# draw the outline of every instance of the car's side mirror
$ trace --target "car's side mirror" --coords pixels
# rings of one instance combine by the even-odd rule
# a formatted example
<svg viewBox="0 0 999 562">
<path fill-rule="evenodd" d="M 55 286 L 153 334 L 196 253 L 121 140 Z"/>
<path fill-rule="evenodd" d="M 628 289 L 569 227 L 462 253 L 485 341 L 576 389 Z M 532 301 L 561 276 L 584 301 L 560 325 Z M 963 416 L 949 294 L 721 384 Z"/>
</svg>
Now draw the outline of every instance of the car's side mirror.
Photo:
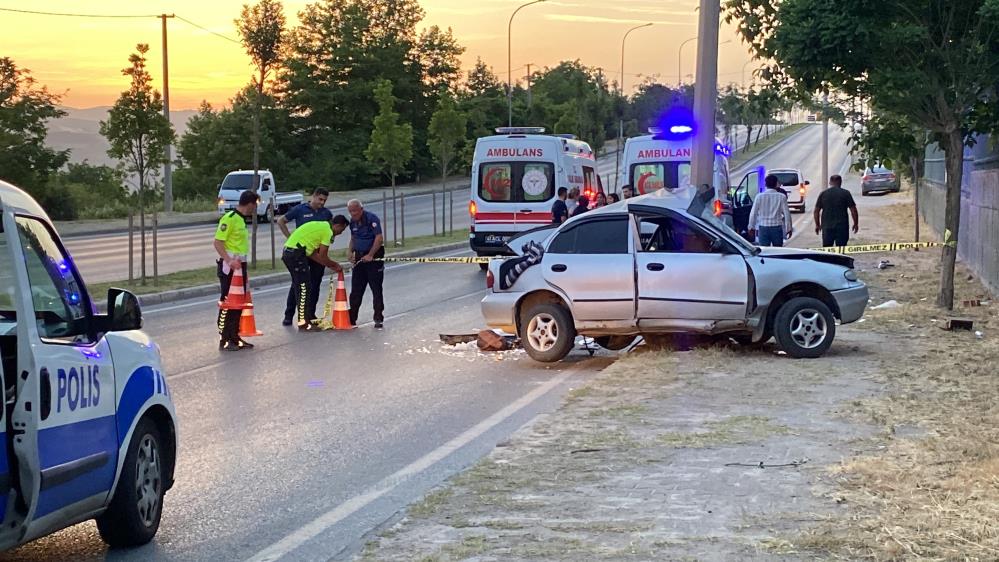
<svg viewBox="0 0 999 562">
<path fill-rule="evenodd" d="M 803 182 L 805 186 L 810 185 L 810 181 L 806 180 Z"/>
<path fill-rule="evenodd" d="M 108 291 L 108 303 L 109 331 L 116 332 L 138 330 L 142 328 L 142 318 L 141 309 L 137 297 L 129 291 L 111 287 Z"/>
</svg>

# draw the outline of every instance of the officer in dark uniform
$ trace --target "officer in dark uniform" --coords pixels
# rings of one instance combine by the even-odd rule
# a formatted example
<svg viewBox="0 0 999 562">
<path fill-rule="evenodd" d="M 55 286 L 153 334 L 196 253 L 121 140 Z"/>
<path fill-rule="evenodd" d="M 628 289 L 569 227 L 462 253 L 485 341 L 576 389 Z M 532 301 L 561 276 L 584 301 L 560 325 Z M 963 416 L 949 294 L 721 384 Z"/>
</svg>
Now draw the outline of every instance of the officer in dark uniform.
<svg viewBox="0 0 999 562">
<path fill-rule="evenodd" d="M 253 191 L 244 191 L 240 196 L 236 209 L 226 213 L 220 218 L 213 243 L 215 249 L 219 256 L 217 263 L 217 273 L 220 283 L 220 303 L 225 301 L 229 292 L 235 268 L 242 268 L 244 293 L 248 291 L 248 277 L 245 265 L 249 247 L 249 239 L 246 222 L 251 215 L 256 212 L 258 197 Z M 220 307 L 217 323 L 220 336 L 219 348 L 228 351 L 236 351 L 252 348 L 252 344 L 246 342 L 239 337 L 239 322 L 242 311 L 237 309 L 229 310 Z"/>
<path fill-rule="evenodd" d="M 304 202 L 292 208 L 284 215 L 277 219 L 277 224 L 287 238 L 291 236 L 287 225 L 289 221 L 294 221 L 297 228 L 308 222 L 317 221 L 330 221 L 333 217 L 332 212 L 325 207 L 329 194 L 327 190 L 322 188 L 316 188 L 313 193 L 309 202 Z M 310 285 L 309 296 L 310 300 L 306 304 L 308 316 L 314 318 L 325 269 L 324 265 L 314 260 L 308 260 Z M 289 291 L 282 324 L 288 326 L 292 325 L 297 305 L 297 288 L 293 285 Z M 333 241 L 327 241 L 330 245 Z"/>
<path fill-rule="evenodd" d="M 348 202 L 347 209 L 350 216 L 350 228 L 351 234 L 348 255 L 353 266 L 351 283 L 350 304 L 350 322 L 356 325 L 366 286 L 370 286 L 372 292 L 374 315 L 374 328 L 382 328 L 384 317 L 383 287 L 384 271 L 384 262 L 379 259 L 385 257 L 381 224 L 377 216 L 365 210 L 359 200 L 354 199 Z"/>
</svg>

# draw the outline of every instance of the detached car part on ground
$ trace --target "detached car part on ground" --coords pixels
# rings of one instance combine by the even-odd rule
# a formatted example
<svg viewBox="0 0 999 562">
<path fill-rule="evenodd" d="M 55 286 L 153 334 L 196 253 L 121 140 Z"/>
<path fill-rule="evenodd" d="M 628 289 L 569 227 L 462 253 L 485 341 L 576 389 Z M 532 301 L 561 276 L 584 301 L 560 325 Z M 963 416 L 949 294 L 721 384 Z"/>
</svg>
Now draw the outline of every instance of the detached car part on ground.
<svg viewBox="0 0 999 562">
<path fill-rule="evenodd" d="M 490 290 L 480 305 L 488 326 L 519 335 L 526 352 L 537 361 L 558 362 L 571 351 L 576 334 L 593 337 L 608 349 L 623 349 L 639 335 L 648 336 L 682 333 L 731 336 L 744 344 L 761 344 L 775 336 L 781 349 L 796 358 L 820 357 L 833 343 L 837 320 L 844 324 L 860 319 L 868 302 L 868 289 L 853 270 L 853 259 L 842 255 L 786 248 L 759 248 L 748 243 L 707 209 L 713 197 L 710 188 L 688 188 L 637 197 L 572 218 L 560 226 L 541 227 L 512 239 L 509 245 L 517 254 L 534 242 L 545 250 L 536 264 L 521 271 L 512 281 L 502 260 L 490 262 L 487 280 Z"/>
</svg>

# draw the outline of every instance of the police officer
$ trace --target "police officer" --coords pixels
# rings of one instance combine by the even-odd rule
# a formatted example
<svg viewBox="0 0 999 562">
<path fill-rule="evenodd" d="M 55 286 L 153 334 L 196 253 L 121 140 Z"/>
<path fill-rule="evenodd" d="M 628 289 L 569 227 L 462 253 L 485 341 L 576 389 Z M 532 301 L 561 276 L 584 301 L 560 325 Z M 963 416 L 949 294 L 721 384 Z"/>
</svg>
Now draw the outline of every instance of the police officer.
<svg viewBox="0 0 999 562">
<path fill-rule="evenodd" d="M 384 307 L 383 296 L 384 262 L 379 259 L 384 257 L 383 236 L 379 218 L 372 213 L 364 210 L 360 200 L 353 199 L 348 202 L 347 209 L 350 216 L 350 226 L 351 234 L 348 255 L 353 266 L 350 299 L 350 318 L 352 325 L 356 325 L 366 286 L 370 286 L 373 300 L 374 318 L 374 327 L 378 329 L 382 328 Z"/>
<path fill-rule="evenodd" d="M 297 228 L 308 222 L 315 221 L 330 221 L 333 217 L 332 212 L 325 207 L 329 194 L 327 190 L 322 188 L 316 188 L 312 194 L 310 201 L 299 204 L 277 219 L 277 224 L 286 237 L 292 236 L 287 226 L 289 221 L 294 221 Z M 306 303 L 308 315 L 314 318 L 325 269 L 324 265 L 314 260 L 309 260 L 311 289 L 309 294 L 312 300 Z M 291 326 L 297 305 L 297 289 L 293 284 L 288 295 L 282 325 Z"/>
<path fill-rule="evenodd" d="M 253 191 L 244 191 L 240 196 L 236 209 L 224 214 L 219 221 L 213 245 L 219 256 L 217 263 L 217 273 L 220 283 L 220 302 L 224 302 L 228 295 L 235 269 L 242 268 L 243 289 L 246 293 L 248 286 L 248 276 L 245 266 L 249 245 L 249 240 L 246 222 L 252 214 L 256 212 L 258 197 Z M 241 339 L 238 334 L 240 318 L 242 311 L 238 309 L 228 310 L 220 307 L 217 324 L 220 337 L 219 348 L 228 351 L 235 351 L 252 348 L 253 345 Z"/>
<path fill-rule="evenodd" d="M 328 249 L 334 236 L 347 228 L 347 219 L 340 214 L 329 220 L 305 222 L 291 233 L 285 245 L 282 259 L 292 276 L 292 287 L 296 295 L 298 329 L 304 331 L 318 331 L 322 329 L 314 323 L 315 318 L 314 306 L 310 312 L 308 303 L 317 301 L 318 297 L 313 297 L 311 293 L 318 288 L 313 285 L 311 278 L 310 262 L 319 263 L 323 271 L 328 267 L 337 272 L 342 272 L 342 267 L 328 256 Z"/>
</svg>

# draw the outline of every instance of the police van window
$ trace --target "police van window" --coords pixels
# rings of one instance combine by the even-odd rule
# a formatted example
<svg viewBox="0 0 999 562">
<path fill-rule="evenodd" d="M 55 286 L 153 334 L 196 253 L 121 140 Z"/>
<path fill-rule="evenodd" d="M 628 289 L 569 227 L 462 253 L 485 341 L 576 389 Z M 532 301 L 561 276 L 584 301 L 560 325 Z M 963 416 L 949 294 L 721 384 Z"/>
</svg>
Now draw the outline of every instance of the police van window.
<svg viewBox="0 0 999 562">
<path fill-rule="evenodd" d="M 624 216 L 598 220 L 592 220 L 584 222 L 559 234 L 549 246 L 547 252 L 557 254 L 619 254 L 628 253 L 628 220 Z"/>
<path fill-rule="evenodd" d="M 0 228 L 0 336 L 15 335 L 16 331 L 16 279 L 9 247 L 5 238 L 2 234 L 2 228 Z"/>
<path fill-rule="evenodd" d="M 479 196 L 483 201 L 500 202 L 541 202 L 550 200 L 554 195 L 554 165 L 550 163 L 531 162 L 482 163 L 479 172 Z"/>
<path fill-rule="evenodd" d="M 86 299 L 82 287 L 67 259 L 44 224 L 39 220 L 28 217 L 18 217 L 16 221 L 23 250 L 38 330 L 41 337 L 71 342 L 87 342 L 88 324 L 86 310 Z"/>
</svg>

